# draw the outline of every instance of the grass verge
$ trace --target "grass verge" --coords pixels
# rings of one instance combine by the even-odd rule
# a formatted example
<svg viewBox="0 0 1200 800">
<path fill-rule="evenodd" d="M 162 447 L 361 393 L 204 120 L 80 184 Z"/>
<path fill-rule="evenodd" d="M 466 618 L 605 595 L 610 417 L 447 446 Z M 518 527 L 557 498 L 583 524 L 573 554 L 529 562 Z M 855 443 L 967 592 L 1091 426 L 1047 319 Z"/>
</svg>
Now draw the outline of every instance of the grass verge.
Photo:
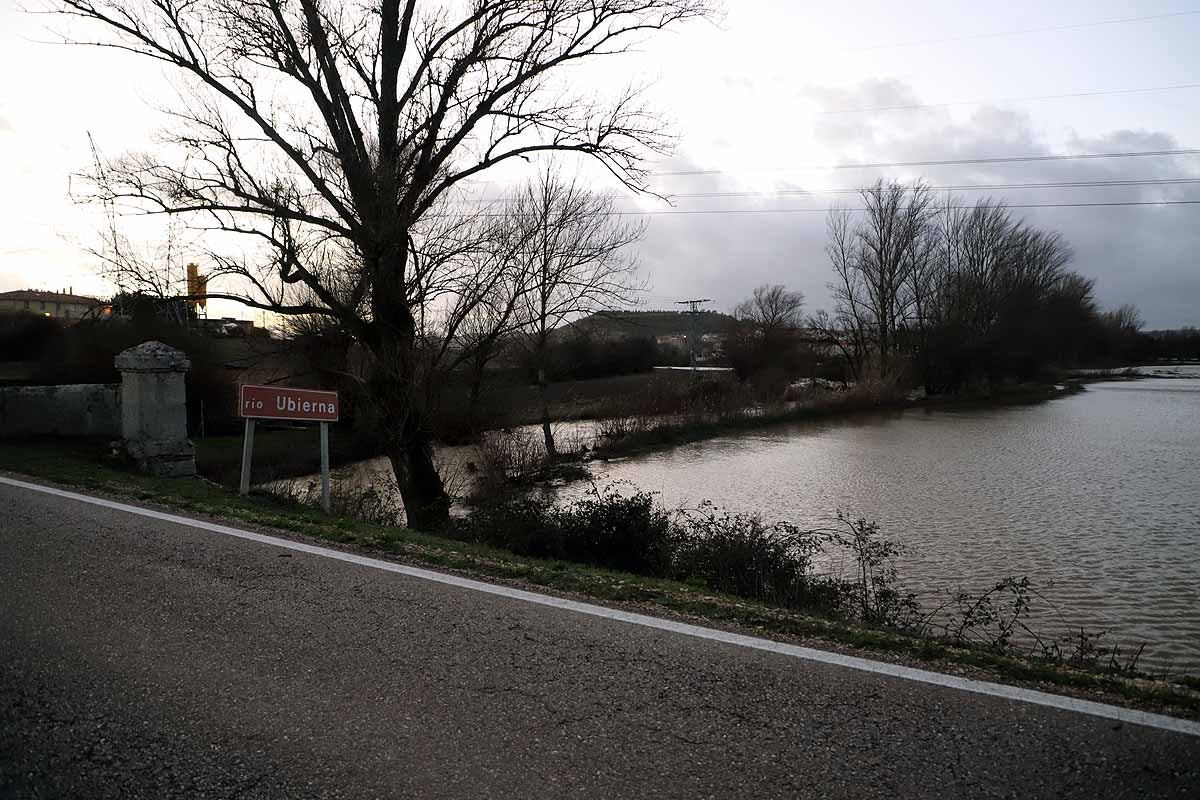
<svg viewBox="0 0 1200 800">
<path fill-rule="evenodd" d="M 283 477 L 292 477 L 314 473 L 320 470 L 320 428 L 315 425 L 300 427 L 271 429 L 260 424 L 255 433 L 252 467 L 252 482 L 259 483 Z M 243 438 L 241 433 L 232 435 L 211 436 L 194 439 L 198 472 L 206 478 L 229 487 L 237 486 L 240 478 Z M 356 441 L 350 428 L 334 423 L 330 438 L 330 460 L 334 467 L 372 457 L 375 453 Z"/>
<path fill-rule="evenodd" d="M 168 480 L 133 472 L 107 455 L 103 443 L 49 441 L 0 444 L 0 469 L 109 496 L 224 520 L 248 527 L 263 528 L 298 535 L 392 559 L 663 616 L 902 663 L 931 667 L 940 671 L 1007 683 L 1191 718 L 1200 718 L 1200 680 L 1187 676 L 1171 679 L 1093 673 L 997 655 L 978 649 L 951 647 L 935 641 L 903 636 L 889 631 L 801 613 L 711 592 L 693 585 L 560 561 L 523 557 L 490 546 L 451 540 L 410 530 L 325 515 L 315 509 L 261 495 L 241 497 L 207 480 Z"/>
</svg>

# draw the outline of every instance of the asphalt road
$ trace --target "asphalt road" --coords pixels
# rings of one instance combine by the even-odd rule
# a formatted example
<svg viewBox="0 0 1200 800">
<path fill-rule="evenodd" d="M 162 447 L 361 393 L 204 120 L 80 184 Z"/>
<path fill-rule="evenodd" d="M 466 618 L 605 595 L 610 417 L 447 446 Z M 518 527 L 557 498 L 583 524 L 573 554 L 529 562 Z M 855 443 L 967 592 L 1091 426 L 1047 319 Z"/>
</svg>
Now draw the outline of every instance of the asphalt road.
<svg viewBox="0 0 1200 800">
<path fill-rule="evenodd" d="M 846 797 L 1200 797 L 1200 738 L 828 665 L 540 606 L 234 538 L 0 484 L 0 797 L 695 798 Z"/>
</svg>

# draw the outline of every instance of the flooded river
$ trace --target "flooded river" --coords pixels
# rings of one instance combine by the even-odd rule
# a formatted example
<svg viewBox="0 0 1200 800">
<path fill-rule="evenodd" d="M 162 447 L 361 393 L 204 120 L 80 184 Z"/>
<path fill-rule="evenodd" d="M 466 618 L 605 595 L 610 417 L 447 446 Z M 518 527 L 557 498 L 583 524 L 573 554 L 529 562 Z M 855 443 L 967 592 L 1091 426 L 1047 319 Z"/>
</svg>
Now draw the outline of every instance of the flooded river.
<svg viewBox="0 0 1200 800">
<path fill-rule="evenodd" d="M 1043 605 L 1038 627 L 1062 638 L 1072 630 L 1109 631 L 1108 641 L 1128 646 L 1149 643 L 1143 666 L 1200 672 L 1200 367 L 1180 367 L 1173 378 L 1093 384 L 1084 392 L 1035 405 L 979 409 L 913 410 L 740 433 L 646 455 L 590 464 L 597 484 L 621 480 L 658 494 L 667 508 L 691 507 L 707 499 L 736 512 L 759 512 L 764 518 L 820 526 L 839 509 L 878 521 L 883 535 L 901 541 L 907 550 L 899 565 L 904 583 L 926 596 L 953 589 L 980 590 L 1006 576 L 1028 576 L 1061 613 L 1060 618 Z M 358 467 L 382 478 L 384 464 Z M 470 457 L 457 451 L 445 454 L 452 460 Z"/>
<path fill-rule="evenodd" d="M 980 589 L 1006 575 L 1028 576 L 1062 612 L 1065 622 L 1047 617 L 1040 621 L 1059 636 L 1067 625 L 1111 633 L 1109 639 L 1124 644 L 1149 643 L 1145 661 L 1158 668 L 1200 670 L 1200 368 L 1179 368 L 1194 378 L 1092 384 L 1085 392 L 1032 406 L 965 410 L 913 410 L 846 421 L 790 426 L 710 440 L 654 454 L 592 465 L 598 481 L 621 480 L 658 493 L 667 507 L 690 506 L 708 498 L 735 511 L 757 511 L 765 517 L 818 526 L 839 508 L 878 521 L 884 535 L 901 541 L 908 551 L 899 565 L 905 582 L 927 593 L 956 588 Z"/>
</svg>

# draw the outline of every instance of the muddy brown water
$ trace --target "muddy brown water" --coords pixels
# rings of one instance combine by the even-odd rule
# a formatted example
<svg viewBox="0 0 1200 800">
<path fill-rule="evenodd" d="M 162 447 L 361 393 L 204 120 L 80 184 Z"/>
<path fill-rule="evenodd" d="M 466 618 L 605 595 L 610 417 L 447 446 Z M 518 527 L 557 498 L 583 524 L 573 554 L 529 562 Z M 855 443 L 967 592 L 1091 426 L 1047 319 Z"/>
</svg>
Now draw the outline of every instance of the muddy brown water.
<svg viewBox="0 0 1200 800">
<path fill-rule="evenodd" d="M 1085 392 L 1034 405 L 953 410 L 914 410 L 743 432 L 649 454 L 590 464 L 597 484 L 621 481 L 657 494 L 668 508 L 690 507 L 709 499 L 733 512 L 757 512 L 765 518 L 821 527 L 839 509 L 877 521 L 883 534 L 902 543 L 906 551 L 898 564 L 903 581 L 930 603 L 950 589 L 981 590 L 1004 576 L 1028 576 L 1047 599 L 1035 601 L 1035 621 L 1040 632 L 1066 639 L 1080 629 L 1109 632 L 1105 640 L 1127 649 L 1148 643 L 1141 665 L 1168 671 L 1200 672 L 1200 367 L 1176 367 L 1171 377 L 1090 385 Z M 382 464 L 365 463 L 349 473 L 389 481 Z M 471 451 L 446 452 L 445 459 L 461 463 Z M 566 499 L 585 490 L 576 485 L 560 491 Z M 587 433 L 577 425 L 569 433 Z"/>
</svg>

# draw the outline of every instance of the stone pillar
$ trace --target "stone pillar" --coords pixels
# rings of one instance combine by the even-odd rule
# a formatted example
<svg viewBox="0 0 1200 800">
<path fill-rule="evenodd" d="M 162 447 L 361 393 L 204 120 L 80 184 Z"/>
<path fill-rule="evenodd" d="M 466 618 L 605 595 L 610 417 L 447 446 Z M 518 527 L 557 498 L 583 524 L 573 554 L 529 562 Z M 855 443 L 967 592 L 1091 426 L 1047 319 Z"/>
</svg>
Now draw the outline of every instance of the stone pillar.
<svg viewBox="0 0 1200 800">
<path fill-rule="evenodd" d="M 114 363 L 122 375 L 121 394 L 121 423 L 125 449 L 144 470 L 163 477 L 186 477 L 196 475 L 193 444 L 187 438 L 185 375 L 191 365 L 184 353 L 157 341 L 150 341 L 124 351 L 117 355 Z"/>
</svg>

